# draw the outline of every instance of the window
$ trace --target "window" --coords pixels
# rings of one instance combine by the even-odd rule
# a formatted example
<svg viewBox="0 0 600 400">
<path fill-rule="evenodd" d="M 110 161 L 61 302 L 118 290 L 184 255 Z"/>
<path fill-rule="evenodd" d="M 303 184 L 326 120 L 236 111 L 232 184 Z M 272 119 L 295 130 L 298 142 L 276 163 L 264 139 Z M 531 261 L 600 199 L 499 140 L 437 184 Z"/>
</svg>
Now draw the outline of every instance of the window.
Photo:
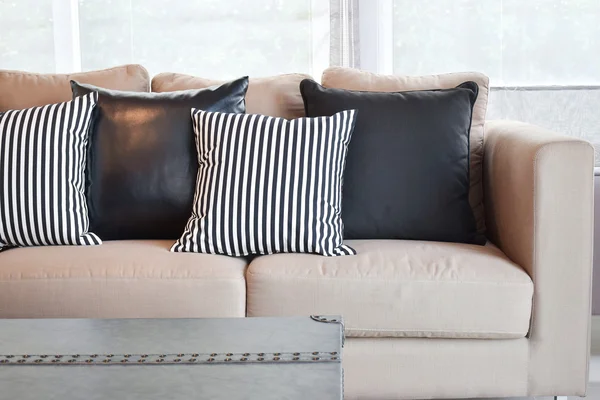
<svg viewBox="0 0 600 400">
<path fill-rule="evenodd" d="M 405 74 L 424 74 L 471 70 L 485 72 L 490 78 L 491 91 L 488 108 L 488 119 L 514 119 L 539 125 L 560 133 L 581 137 L 594 143 L 600 150 L 600 15 L 600 0 L 422 0 L 418 2 L 410 0 L 394 0 L 390 6 L 393 10 L 393 72 Z"/>
<path fill-rule="evenodd" d="M 20 0 L 10 1 L 0 0 L 0 69 L 23 69 L 42 72 L 54 69 L 55 61 L 53 31 L 53 0 Z"/>
<path fill-rule="evenodd" d="M 127 63 L 140 63 L 148 69 L 151 75 L 166 71 L 195 74 L 213 78 L 231 78 L 243 75 L 267 75 L 291 72 L 306 72 L 318 76 L 329 64 L 329 33 L 330 17 L 329 2 L 320 0 L 197 0 L 174 3 L 162 0 L 0 0 L 0 68 L 20 69 L 41 72 L 66 72 L 104 68 Z"/>
<path fill-rule="evenodd" d="M 172 2 L 160 0 L 79 0 L 79 28 L 81 40 L 81 60 L 83 69 L 95 69 L 107 66 L 134 62 L 142 64 L 153 74 L 169 71 L 195 74 L 207 77 L 232 78 L 242 75 L 266 75 L 300 71 L 318 73 L 327 67 L 329 62 L 329 7 L 327 1 L 295 0 L 227 0 L 208 0 L 180 2 L 175 6 Z"/>
<path fill-rule="evenodd" d="M 257 76 L 291 72 L 309 73 L 317 79 L 328 65 L 346 65 L 382 73 L 410 74 L 414 75 L 473 70 L 488 74 L 492 88 L 487 119 L 514 119 L 536 124 L 558 132 L 587 139 L 600 146 L 600 0 L 298 0 L 189 0 L 175 3 L 163 0 L 0 0 L 0 68 L 21 69 L 39 72 L 62 72 L 96 69 L 127 63 L 141 63 L 153 74 L 170 71 L 224 79 L 245 75 Z"/>
</svg>

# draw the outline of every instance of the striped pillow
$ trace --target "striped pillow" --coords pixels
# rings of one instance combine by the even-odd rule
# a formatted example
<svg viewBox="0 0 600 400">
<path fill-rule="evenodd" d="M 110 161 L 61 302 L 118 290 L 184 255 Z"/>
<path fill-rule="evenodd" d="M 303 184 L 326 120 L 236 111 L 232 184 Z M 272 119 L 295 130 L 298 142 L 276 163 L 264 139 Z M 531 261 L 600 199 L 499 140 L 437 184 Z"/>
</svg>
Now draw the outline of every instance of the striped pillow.
<svg viewBox="0 0 600 400">
<path fill-rule="evenodd" d="M 241 256 L 252 254 L 269 254 L 281 252 L 304 252 L 332 256 L 356 254 L 354 250 L 342 243 L 341 194 L 346 153 L 355 123 L 356 110 L 342 111 L 330 117 L 304 118 L 289 120 L 253 114 L 236 114 L 191 110 L 198 152 L 199 167 L 193 211 L 182 236 L 172 247 L 173 252 L 195 252 Z"/>
<path fill-rule="evenodd" d="M 102 243 L 97 236 L 88 232 L 89 221 L 84 192 L 84 175 L 88 137 L 88 130 L 97 99 L 97 93 L 90 93 L 72 101 L 21 110 L 13 110 L 0 113 L 0 249 L 13 246 L 58 245 L 94 245 Z"/>
</svg>

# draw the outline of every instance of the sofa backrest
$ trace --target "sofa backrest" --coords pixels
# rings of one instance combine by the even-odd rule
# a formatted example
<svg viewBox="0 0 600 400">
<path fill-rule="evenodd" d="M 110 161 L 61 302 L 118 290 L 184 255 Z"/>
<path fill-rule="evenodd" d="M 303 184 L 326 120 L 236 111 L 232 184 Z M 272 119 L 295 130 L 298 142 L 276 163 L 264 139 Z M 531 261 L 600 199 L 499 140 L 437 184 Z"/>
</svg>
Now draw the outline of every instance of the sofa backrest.
<svg viewBox="0 0 600 400">
<path fill-rule="evenodd" d="M 148 92 L 150 87 L 150 80 L 147 70 L 141 65 L 132 64 L 97 71 L 69 74 L 42 74 L 19 71 L 0 70 L 0 112 L 12 109 L 22 109 L 67 101 L 72 99 L 70 80 L 75 80 L 81 83 L 85 83 L 109 89 L 129 91 Z"/>
<path fill-rule="evenodd" d="M 300 82 L 304 79 L 312 79 L 308 74 L 286 74 L 268 77 L 250 78 L 248 91 L 246 97 L 246 109 L 247 113 L 292 119 L 305 116 L 304 106 L 299 87 Z M 225 81 L 209 79 L 182 74 L 172 73 L 161 73 L 154 77 L 151 84 L 153 92 L 165 92 L 190 89 L 200 89 L 223 83 Z"/>
</svg>

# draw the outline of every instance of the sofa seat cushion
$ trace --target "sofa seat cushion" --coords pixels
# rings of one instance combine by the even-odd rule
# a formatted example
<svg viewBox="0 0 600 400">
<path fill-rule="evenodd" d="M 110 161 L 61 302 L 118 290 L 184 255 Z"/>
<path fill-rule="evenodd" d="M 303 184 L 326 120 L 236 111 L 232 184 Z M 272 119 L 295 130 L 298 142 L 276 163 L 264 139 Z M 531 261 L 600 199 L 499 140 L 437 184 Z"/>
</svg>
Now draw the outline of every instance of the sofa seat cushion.
<svg viewBox="0 0 600 400">
<path fill-rule="evenodd" d="M 498 248 L 490 244 L 483 246 L 450 243 L 392 240 L 350 240 L 345 242 L 356 250 L 359 255 L 333 258 L 304 254 L 278 254 L 259 257 L 253 260 L 247 270 L 248 316 L 321 315 L 343 315 L 345 323 L 347 337 L 420 337 L 501 339 L 524 337 L 528 331 L 532 305 L 533 283 L 526 272 L 507 258 Z"/>
<path fill-rule="evenodd" d="M 246 298 L 244 274 L 247 262 L 243 259 L 215 255 L 168 252 L 174 241 L 109 241 L 100 246 L 86 247 L 69 247 L 61 246 L 18 248 L 0 252 L 0 318 L 41 318 L 46 317 L 69 318 L 73 317 L 92 318 L 244 317 Z"/>
</svg>

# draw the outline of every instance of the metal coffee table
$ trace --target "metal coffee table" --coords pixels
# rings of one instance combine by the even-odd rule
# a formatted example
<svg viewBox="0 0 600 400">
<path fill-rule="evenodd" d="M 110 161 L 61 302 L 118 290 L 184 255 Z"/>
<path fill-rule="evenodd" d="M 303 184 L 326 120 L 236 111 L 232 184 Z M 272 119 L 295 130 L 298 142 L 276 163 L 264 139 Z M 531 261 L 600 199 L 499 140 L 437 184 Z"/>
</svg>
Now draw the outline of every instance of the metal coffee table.
<svg viewBox="0 0 600 400">
<path fill-rule="evenodd" d="M 341 399 L 343 395 L 342 365 L 343 326 L 339 317 L 305 317 L 217 319 L 124 319 L 116 320 L 68 319 L 30 319 L 0 320 L 0 399 L 64 399 L 143 399 L 147 400 L 214 399 Z"/>
</svg>

